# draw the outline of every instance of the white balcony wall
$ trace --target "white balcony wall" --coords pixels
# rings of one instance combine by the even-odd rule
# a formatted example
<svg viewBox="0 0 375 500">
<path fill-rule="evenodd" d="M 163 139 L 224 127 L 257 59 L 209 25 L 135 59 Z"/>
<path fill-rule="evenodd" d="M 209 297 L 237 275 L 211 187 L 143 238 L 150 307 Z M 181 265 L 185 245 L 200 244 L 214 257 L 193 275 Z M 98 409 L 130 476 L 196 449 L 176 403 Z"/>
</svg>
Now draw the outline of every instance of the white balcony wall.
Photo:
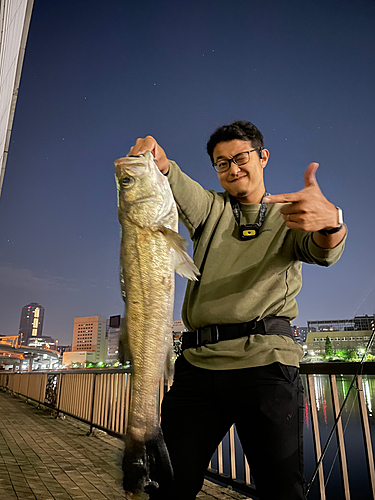
<svg viewBox="0 0 375 500">
<path fill-rule="evenodd" d="M 34 0 L 0 0 L 0 164 L 1 168 L 0 177 L 0 195 L 2 187 L 7 159 L 11 132 L 15 110 L 24 56 L 33 5 Z"/>
</svg>

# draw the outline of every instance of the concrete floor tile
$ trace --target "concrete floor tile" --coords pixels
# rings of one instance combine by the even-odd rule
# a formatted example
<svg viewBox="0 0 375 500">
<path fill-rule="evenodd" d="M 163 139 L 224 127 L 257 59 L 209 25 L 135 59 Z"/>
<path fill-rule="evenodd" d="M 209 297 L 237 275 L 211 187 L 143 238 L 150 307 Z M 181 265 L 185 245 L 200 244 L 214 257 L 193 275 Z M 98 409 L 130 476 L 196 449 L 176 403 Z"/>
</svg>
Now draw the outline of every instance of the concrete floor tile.
<svg viewBox="0 0 375 500">
<path fill-rule="evenodd" d="M 119 464 L 123 446 L 122 441 L 105 435 L 86 435 L 88 428 L 86 424 L 69 418 L 63 419 L 56 419 L 47 413 L 8 394 L 0 391 L 0 500 L 128 500 L 121 488 L 121 472 Z M 199 494 L 199 500 L 213 500 L 220 497 L 220 490 L 218 486 L 213 496 L 210 490 Z M 231 492 L 233 500 L 243 498 Z M 13 422 L 17 422 L 16 430 Z"/>
</svg>

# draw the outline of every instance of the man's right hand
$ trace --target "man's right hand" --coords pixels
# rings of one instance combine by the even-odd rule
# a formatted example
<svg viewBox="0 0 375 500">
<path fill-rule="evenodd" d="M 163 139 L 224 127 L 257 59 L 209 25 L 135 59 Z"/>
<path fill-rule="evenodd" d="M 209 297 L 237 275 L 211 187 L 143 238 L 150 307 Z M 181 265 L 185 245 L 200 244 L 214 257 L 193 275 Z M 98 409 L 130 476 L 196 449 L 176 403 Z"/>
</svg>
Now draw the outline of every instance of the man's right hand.
<svg viewBox="0 0 375 500">
<path fill-rule="evenodd" d="M 164 150 L 160 147 L 155 139 L 151 136 L 148 136 L 144 138 L 138 138 L 135 145 L 131 148 L 127 156 L 138 156 L 145 153 L 147 151 L 151 151 L 157 163 L 158 167 L 162 174 L 167 174 L 169 170 L 169 161 Z"/>
</svg>

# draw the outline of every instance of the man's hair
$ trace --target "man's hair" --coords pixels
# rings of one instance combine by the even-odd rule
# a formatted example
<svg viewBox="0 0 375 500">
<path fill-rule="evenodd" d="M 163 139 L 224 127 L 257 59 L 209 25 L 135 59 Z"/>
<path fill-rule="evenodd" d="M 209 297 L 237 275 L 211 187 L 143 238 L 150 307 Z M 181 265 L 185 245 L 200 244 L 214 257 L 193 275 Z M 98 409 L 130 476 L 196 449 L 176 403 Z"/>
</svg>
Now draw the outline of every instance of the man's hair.
<svg viewBox="0 0 375 500">
<path fill-rule="evenodd" d="M 207 144 L 207 152 L 213 164 L 214 162 L 213 155 L 213 151 L 216 145 L 221 142 L 225 142 L 237 139 L 245 141 L 251 141 L 253 148 L 259 149 L 258 154 L 261 156 L 260 150 L 264 148 L 263 136 L 256 126 L 247 121 L 236 121 L 231 124 L 220 127 L 212 134 Z"/>
</svg>

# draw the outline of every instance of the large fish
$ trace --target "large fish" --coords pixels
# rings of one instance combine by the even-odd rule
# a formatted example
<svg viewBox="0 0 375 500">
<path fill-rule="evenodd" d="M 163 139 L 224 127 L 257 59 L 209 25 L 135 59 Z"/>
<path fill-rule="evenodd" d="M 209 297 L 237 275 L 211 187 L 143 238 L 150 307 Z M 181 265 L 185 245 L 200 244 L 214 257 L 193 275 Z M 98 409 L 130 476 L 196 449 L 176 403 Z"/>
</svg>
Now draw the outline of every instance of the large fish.
<svg viewBox="0 0 375 500">
<path fill-rule="evenodd" d="M 158 169 L 150 151 L 141 157 L 127 157 L 116 160 L 115 165 L 118 189 L 118 215 L 122 230 L 120 262 L 121 287 L 125 305 L 124 325 L 120 341 L 120 361 L 130 360 L 132 367 L 129 418 L 125 438 L 125 447 L 123 461 L 123 485 L 125 490 L 137 494 L 158 486 L 158 482 L 171 480 L 171 467 L 159 424 L 158 409 L 158 392 L 160 380 L 171 355 L 173 347 L 172 328 L 174 292 L 174 271 L 191 279 L 195 279 L 199 272 L 186 251 L 186 240 L 178 234 L 178 217 L 176 205 L 167 179 Z"/>
</svg>

